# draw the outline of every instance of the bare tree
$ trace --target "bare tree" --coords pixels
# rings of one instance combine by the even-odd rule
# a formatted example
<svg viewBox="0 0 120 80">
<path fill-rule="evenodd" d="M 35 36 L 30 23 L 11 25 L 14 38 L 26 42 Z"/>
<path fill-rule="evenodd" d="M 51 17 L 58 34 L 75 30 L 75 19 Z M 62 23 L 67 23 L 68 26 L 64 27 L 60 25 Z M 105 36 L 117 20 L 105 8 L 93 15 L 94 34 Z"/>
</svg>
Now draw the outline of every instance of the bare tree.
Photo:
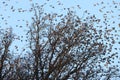
<svg viewBox="0 0 120 80">
<path fill-rule="evenodd" d="M 11 54 L 9 49 L 14 37 L 12 33 L 12 28 L 6 30 L 6 32 L 5 33 L 2 29 L 0 32 L 0 80 L 53 80 L 98 80 L 102 79 L 109 80 L 115 77 L 115 78 L 120 77 L 119 74 L 119 70 L 116 65 L 112 66 L 113 61 L 111 60 L 118 54 L 116 53 L 112 53 L 113 46 L 115 42 L 114 36 L 110 33 L 116 29 L 108 29 L 108 27 L 106 27 L 102 26 L 98 24 L 101 20 L 96 17 L 95 15 L 91 15 L 86 11 L 85 10 L 85 14 L 89 14 L 88 15 L 81 18 L 73 11 L 70 8 L 64 9 L 68 12 L 65 14 L 49 13 L 45 13 L 43 9 L 44 4 L 40 6 L 36 4 L 36 6 L 33 5 L 33 6 L 30 11 L 33 11 L 34 15 L 32 18 L 32 22 L 30 26 L 28 26 L 28 21 L 26 26 L 30 28 L 26 34 L 27 40 L 26 40 L 28 44 L 27 43 L 28 48 L 26 48 L 26 52 L 24 57 L 19 56 L 13 58 L 15 59 L 11 59 Z M 107 26 L 108 26 L 106 14 L 104 14 L 104 19 L 103 23 Z M 54 5 L 50 7 L 54 8 Z M 98 5 L 98 3 L 94 5 Z M 13 5 L 11 8 L 13 9 Z M 78 7 L 80 8 L 79 4 Z M 103 2 L 100 3 L 103 4 Z"/>
<path fill-rule="evenodd" d="M 1 41 L 0 39 L 0 79 L 3 80 L 7 75 L 7 73 L 8 75 L 11 70 L 11 66 L 10 68 L 11 60 L 10 62 L 11 57 L 9 48 L 13 40 L 12 28 L 9 28 L 5 30 L 1 29 L 0 34 L 1 34 L 0 37 Z"/>
<path fill-rule="evenodd" d="M 96 19 L 95 15 L 91 16 L 88 16 L 83 22 L 80 17 L 75 14 L 73 10 L 72 12 L 68 7 L 68 13 L 60 18 L 58 14 L 48 14 L 43 12 L 41 7 L 37 6 L 33 6 L 33 10 L 35 13 L 35 17 L 32 17 L 33 22 L 31 26 L 29 28 L 31 29 L 28 31 L 29 41 L 29 46 L 31 55 L 33 54 L 32 60 L 33 59 L 34 59 L 32 63 L 33 67 L 33 79 L 40 80 L 65 80 L 69 79 L 82 80 L 86 80 L 91 79 L 89 80 L 104 78 L 104 77 L 111 78 L 108 76 L 112 76 L 114 75 L 116 77 L 117 70 L 115 68 L 113 73 L 110 71 L 105 71 L 105 69 L 102 64 L 104 62 L 106 67 L 111 64 L 110 59 L 112 57 L 116 54 L 112 53 L 114 54 L 108 56 L 108 54 L 107 50 L 111 49 L 112 45 L 112 42 L 108 43 L 108 41 L 113 40 L 113 39 L 109 37 L 109 32 L 102 33 L 104 32 L 98 28 L 100 27 L 95 27 L 95 25 L 94 24 L 99 22 L 101 20 L 97 19 Z M 109 69 L 113 69 L 114 68 L 108 67 Z M 59 21 L 56 20 L 58 19 Z"/>
</svg>

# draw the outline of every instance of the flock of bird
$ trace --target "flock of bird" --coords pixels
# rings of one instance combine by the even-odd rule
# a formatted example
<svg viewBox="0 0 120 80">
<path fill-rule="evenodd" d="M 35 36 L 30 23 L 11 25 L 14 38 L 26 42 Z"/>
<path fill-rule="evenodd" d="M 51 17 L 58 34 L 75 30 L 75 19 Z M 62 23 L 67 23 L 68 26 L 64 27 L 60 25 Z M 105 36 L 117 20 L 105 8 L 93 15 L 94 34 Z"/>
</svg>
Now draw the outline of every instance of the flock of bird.
<svg viewBox="0 0 120 80">
<path fill-rule="evenodd" d="M 120 11 L 119 7 L 120 5 L 120 3 L 118 3 L 113 0 L 112 3 L 112 4 L 108 2 L 109 3 L 105 3 L 104 1 L 96 3 L 93 4 L 94 7 L 98 7 L 102 6 L 98 11 L 102 13 L 104 18 L 104 22 L 103 23 L 108 27 L 106 28 L 110 28 L 106 30 L 106 33 L 110 33 L 115 32 L 113 33 L 113 37 L 110 37 L 114 39 L 115 38 L 116 40 L 115 41 L 113 40 L 114 42 L 111 43 L 114 44 L 117 39 L 117 43 L 118 41 L 117 45 L 120 45 L 120 37 L 119 39 L 120 35 L 119 36 L 120 30 L 119 31 L 120 26 L 120 23 L 117 24 L 117 26 L 113 26 L 111 29 L 110 26 L 112 25 L 110 24 L 116 24 L 117 22 L 115 21 L 109 22 L 109 21 L 111 17 L 111 21 L 113 18 L 113 20 L 117 18 L 118 22 L 120 20 L 120 15 L 115 15 L 116 13 L 116 11 Z M 18 12 L 19 13 L 32 12 L 33 10 L 33 8 L 31 8 L 27 10 L 26 10 L 22 8 L 20 8 L 16 9 L 15 5 L 17 5 L 19 2 L 16 0 L 16 4 L 13 5 L 10 5 L 9 2 L 13 0 L 8 0 L 2 2 L 2 0 L 0 2 L 1 5 L 0 6 L 0 26 L 4 26 L 1 24 L 1 22 L 4 22 L 6 27 L 8 25 L 10 25 L 10 23 L 7 23 L 7 20 L 9 20 L 9 18 L 12 18 L 10 17 L 15 15 L 11 15 L 5 16 L 3 12 L 7 12 L 7 10 L 9 10 L 14 13 Z M 80 6 L 82 4 L 77 4 L 77 5 L 72 8 L 76 8 L 81 9 L 83 8 Z M 64 4 L 59 1 L 56 2 L 58 6 L 63 6 Z M 40 6 L 43 7 L 48 4 L 49 4 L 49 1 L 51 0 L 47 0 L 47 2 Z M 50 4 L 49 7 L 53 8 L 54 10 L 56 6 Z M 27 20 L 26 23 L 27 27 L 29 25 Z M 28 0 L 32 3 L 34 1 L 32 0 Z M 106 10 L 108 7 L 112 9 Z M 18 21 L 18 22 L 22 20 L 17 20 L 17 19 L 16 17 L 16 21 Z M 117 48 L 113 48 L 115 49 L 114 51 L 118 50 Z M 107 16 L 110 15 L 112 16 L 108 18 Z M 20 28 L 22 28 L 22 25 L 19 25 Z M 91 14 L 89 13 L 88 13 L 87 9 L 86 12 L 86 13 Z M 15 46 L 16 49 L 19 47 Z M 25 20 L 23 19 L 22 21 L 24 22 Z M 62 9 L 65 10 L 66 10 L 66 8 Z M 17 27 L 19 26 L 17 25 L 15 26 Z M 23 36 L 20 37 L 23 38 Z M 37 4 L 39 3 L 34 3 Z M 120 52 L 120 47 L 119 50 Z M 16 25 L 12 25 L 14 26 Z M 4 11 L 1 11 L 2 10 Z"/>
</svg>

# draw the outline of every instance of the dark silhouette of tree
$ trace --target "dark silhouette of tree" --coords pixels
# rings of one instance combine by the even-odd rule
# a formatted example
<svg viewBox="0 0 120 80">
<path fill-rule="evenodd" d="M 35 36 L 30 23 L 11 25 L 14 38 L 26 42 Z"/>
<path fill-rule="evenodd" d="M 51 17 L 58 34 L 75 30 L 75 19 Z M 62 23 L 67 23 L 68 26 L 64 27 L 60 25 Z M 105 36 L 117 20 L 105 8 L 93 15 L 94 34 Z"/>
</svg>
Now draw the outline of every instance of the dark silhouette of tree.
<svg viewBox="0 0 120 80">
<path fill-rule="evenodd" d="M 65 9 L 67 13 L 62 14 L 54 13 L 45 13 L 44 10 L 44 6 L 46 3 L 45 4 L 40 6 L 36 4 L 31 7 L 30 12 L 33 12 L 34 14 L 31 25 L 30 26 L 26 20 L 26 26 L 28 27 L 28 31 L 27 31 L 25 36 L 27 37 L 26 44 L 27 42 L 27 48 L 24 47 L 23 52 L 27 55 L 15 57 L 15 56 L 11 55 L 16 52 L 11 52 L 9 48 L 10 48 L 11 44 L 15 38 L 14 37 L 12 32 L 12 28 L 6 29 L 6 31 L 0 30 L 0 80 L 98 80 L 102 79 L 109 80 L 113 78 L 118 78 L 120 77 L 119 72 L 119 67 L 116 63 L 115 65 L 113 60 L 114 60 L 116 56 L 118 59 L 118 53 L 116 52 L 112 52 L 116 39 L 114 39 L 115 36 L 110 32 L 114 31 L 116 32 L 116 31 L 115 27 L 109 28 L 110 25 L 108 23 L 109 19 L 107 16 L 107 14 L 103 14 L 103 22 L 104 26 L 101 26 L 100 21 L 101 23 L 101 19 L 96 19 L 98 18 L 94 15 L 90 15 L 90 13 L 86 10 L 82 18 L 78 15 L 70 8 L 63 8 Z M 14 13 L 16 10 L 13 5 L 12 7 L 11 5 L 11 9 Z M 17 10 L 19 11 L 17 12 L 24 12 L 27 10 L 22 10 L 22 8 L 21 8 Z M 99 2 L 93 5 L 98 7 Z M 104 7 L 98 11 L 103 12 Z M 51 8 L 56 8 L 52 5 L 50 5 Z M 58 5 L 63 5 L 59 2 L 58 0 Z M 78 8 L 81 9 L 80 5 L 77 5 Z M 19 46 L 15 46 L 17 50 Z M 104 2 L 99 3 L 104 5 Z M 105 12 L 109 14 L 109 11 Z M 21 29 L 24 26 L 20 26 Z M 113 3 L 116 5 L 115 1 Z M 2 3 L 5 4 L 5 2 Z M 117 6 L 114 7 L 117 8 Z M 117 50 L 117 48 L 114 49 Z"/>
<path fill-rule="evenodd" d="M 113 67 L 108 67 L 111 63 L 110 59 L 116 54 L 112 53 L 114 54 L 107 56 L 111 52 L 106 52 L 111 48 L 113 44 L 108 42 L 108 41 L 112 40 L 113 42 L 113 39 L 109 37 L 109 32 L 104 32 L 104 33 L 98 28 L 100 27 L 95 27 L 95 24 L 99 22 L 100 20 L 95 17 L 95 15 L 91 16 L 89 16 L 82 21 L 79 16 L 76 15 L 73 11 L 68 8 L 67 14 L 63 16 L 59 16 L 57 13 L 49 14 L 43 12 L 41 7 L 37 6 L 33 6 L 34 15 L 36 16 L 32 17 L 33 22 L 31 26 L 30 25 L 29 30 L 27 34 L 29 38 L 28 43 L 29 41 L 30 54 L 34 57 L 30 58 L 32 59 L 31 65 L 32 65 L 32 71 L 30 75 L 33 75 L 32 79 L 39 80 L 62 80 L 73 79 L 78 80 L 99 79 L 104 78 L 109 79 L 112 77 L 119 77 L 117 74 L 117 68 Z M 106 71 L 105 67 L 109 69 Z M 56 20 L 58 19 L 59 21 Z"/>
<path fill-rule="evenodd" d="M 1 29 L 0 32 L 0 79 L 2 80 L 10 73 L 11 69 L 10 65 L 11 63 L 10 59 L 11 61 L 11 55 L 9 49 L 10 46 L 13 40 L 12 28 L 9 28 L 5 30 Z"/>
</svg>

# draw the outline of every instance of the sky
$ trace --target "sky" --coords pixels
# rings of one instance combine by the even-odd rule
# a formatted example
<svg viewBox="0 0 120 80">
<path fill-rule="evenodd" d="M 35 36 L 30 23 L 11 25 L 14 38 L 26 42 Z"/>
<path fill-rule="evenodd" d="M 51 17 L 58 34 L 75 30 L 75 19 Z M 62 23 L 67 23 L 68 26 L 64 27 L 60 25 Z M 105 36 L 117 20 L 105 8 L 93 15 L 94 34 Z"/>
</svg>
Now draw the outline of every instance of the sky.
<svg viewBox="0 0 120 80">
<path fill-rule="evenodd" d="M 98 19 L 102 19 L 103 21 L 103 14 L 107 13 L 107 17 L 109 18 L 109 22 L 106 22 L 111 25 L 107 28 L 110 28 L 115 27 L 117 30 L 117 34 L 120 34 L 120 26 L 118 25 L 120 22 L 120 5 L 120 1 L 118 0 L 0 0 L 0 28 L 7 28 L 12 27 L 13 29 L 13 33 L 14 33 L 21 38 L 23 37 L 23 41 L 15 40 L 12 45 L 12 50 L 15 50 L 15 46 L 18 46 L 19 49 L 17 54 L 22 51 L 26 46 L 27 48 L 25 40 L 26 38 L 25 34 L 27 29 L 26 24 L 30 24 L 32 21 L 31 17 L 33 17 L 33 13 L 29 11 L 31 10 L 30 9 L 32 5 L 32 4 L 36 4 L 36 3 L 41 5 L 46 4 L 44 7 L 44 11 L 48 13 L 53 13 L 64 14 L 67 12 L 63 9 L 66 8 L 70 8 L 76 12 L 82 19 L 83 15 L 85 15 L 84 12 L 85 11 L 87 10 L 91 15 L 93 15 L 95 14 Z M 113 46 L 118 48 L 120 45 L 116 43 L 117 44 Z M 116 38 L 116 42 L 119 42 L 120 40 L 120 36 L 118 40 Z M 103 22 L 101 21 L 100 25 L 104 26 Z M 117 52 L 120 52 L 120 50 L 115 51 Z M 114 31 L 113 34 L 116 34 Z M 117 65 L 117 61 L 116 59 L 116 63 Z M 112 22 L 115 21 L 115 23 Z M 115 36 L 114 36 L 115 38 L 117 37 Z M 113 50 L 114 53 L 115 50 Z"/>
</svg>

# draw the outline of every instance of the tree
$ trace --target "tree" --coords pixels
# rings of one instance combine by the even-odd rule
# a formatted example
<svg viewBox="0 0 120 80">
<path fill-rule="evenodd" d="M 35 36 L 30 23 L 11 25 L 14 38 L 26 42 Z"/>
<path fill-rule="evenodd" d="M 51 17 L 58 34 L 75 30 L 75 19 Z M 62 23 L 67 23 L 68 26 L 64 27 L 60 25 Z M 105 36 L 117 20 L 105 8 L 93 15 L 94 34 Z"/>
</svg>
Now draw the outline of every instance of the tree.
<svg viewBox="0 0 120 80">
<path fill-rule="evenodd" d="M 12 54 L 9 49 L 9 48 L 11 44 L 14 39 L 14 37 L 12 33 L 12 29 L 9 29 L 9 30 L 5 32 L 1 32 L 0 37 L 1 37 L 0 46 L 0 79 L 3 80 L 35 80 L 98 80 L 103 79 L 108 80 L 114 78 L 120 77 L 119 73 L 119 69 L 115 66 L 112 66 L 112 59 L 118 54 L 116 53 L 112 53 L 113 46 L 115 42 L 114 36 L 110 33 L 116 29 L 108 29 L 107 25 L 107 18 L 105 13 L 104 17 L 105 21 L 102 23 L 105 23 L 105 27 L 98 24 L 101 20 L 99 19 L 94 15 L 88 15 L 81 18 L 74 11 L 69 8 L 66 9 L 67 13 L 65 14 L 49 13 L 45 13 L 43 9 L 44 4 L 40 6 L 36 4 L 36 6 L 33 5 L 30 11 L 33 11 L 34 15 L 32 18 L 32 22 L 30 26 L 26 26 L 30 28 L 26 34 L 27 38 L 27 46 L 25 54 L 28 54 L 21 57 L 22 56 L 15 57 L 12 60 L 11 55 Z M 86 10 L 84 14 L 89 14 Z"/>
<path fill-rule="evenodd" d="M 107 56 L 111 52 L 107 52 L 107 50 L 111 49 L 112 45 L 111 41 L 109 44 L 110 40 L 114 41 L 113 39 L 109 37 L 109 33 L 106 28 L 105 30 L 108 32 L 103 33 L 103 30 L 98 27 L 95 27 L 95 24 L 99 22 L 100 20 L 95 17 L 95 15 L 91 16 L 88 16 L 83 22 L 74 12 L 68 8 L 68 10 L 67 14 L 61 17 L 57 14 L 56 13 L 52 14 L 48 14 L 43 12 L 41 7 L 37 6 L 33 6 L 33 9 L 35 17 L 32 17 L 33 22 L 28 32 L 29 42 L 29 46 L 31 55 L 33 55 L 32 59 L 33 71 L 32 70 L 33 79 L 40 80 L 63 80 L 72 79 L 79 80 L 98 79 L 105 78 L 109 79 L 114 76 L 115 77 L 119 77 L 117 74 L 117 69 L 112 67 L 107 66 L 111 64 L 110 59 L 116 54 L 112 53 L 114 54 Z M 104 65 L 108 67 L 108 71 L 105 70 Z M 103 62 L 104 64 L 103 66 L 102 64 Z M 58 19 L 59 21 L 56 20 Z"/>
<path fill-rule="evenodd" d="M 9 74 L 11 70 L 11 63 L 10 59 L 11 61 L 11 56 L 9 48 L 13 40 L 13 37 L 12 28 L 9 28 L 5 30 L 1 29 L 0 34 L 1 34 L 0 37 L 1 41 L 0 39 L 0 79 L 3 80 L 6 76 L 7 78 L 8 73 Z"/>
</svg>

